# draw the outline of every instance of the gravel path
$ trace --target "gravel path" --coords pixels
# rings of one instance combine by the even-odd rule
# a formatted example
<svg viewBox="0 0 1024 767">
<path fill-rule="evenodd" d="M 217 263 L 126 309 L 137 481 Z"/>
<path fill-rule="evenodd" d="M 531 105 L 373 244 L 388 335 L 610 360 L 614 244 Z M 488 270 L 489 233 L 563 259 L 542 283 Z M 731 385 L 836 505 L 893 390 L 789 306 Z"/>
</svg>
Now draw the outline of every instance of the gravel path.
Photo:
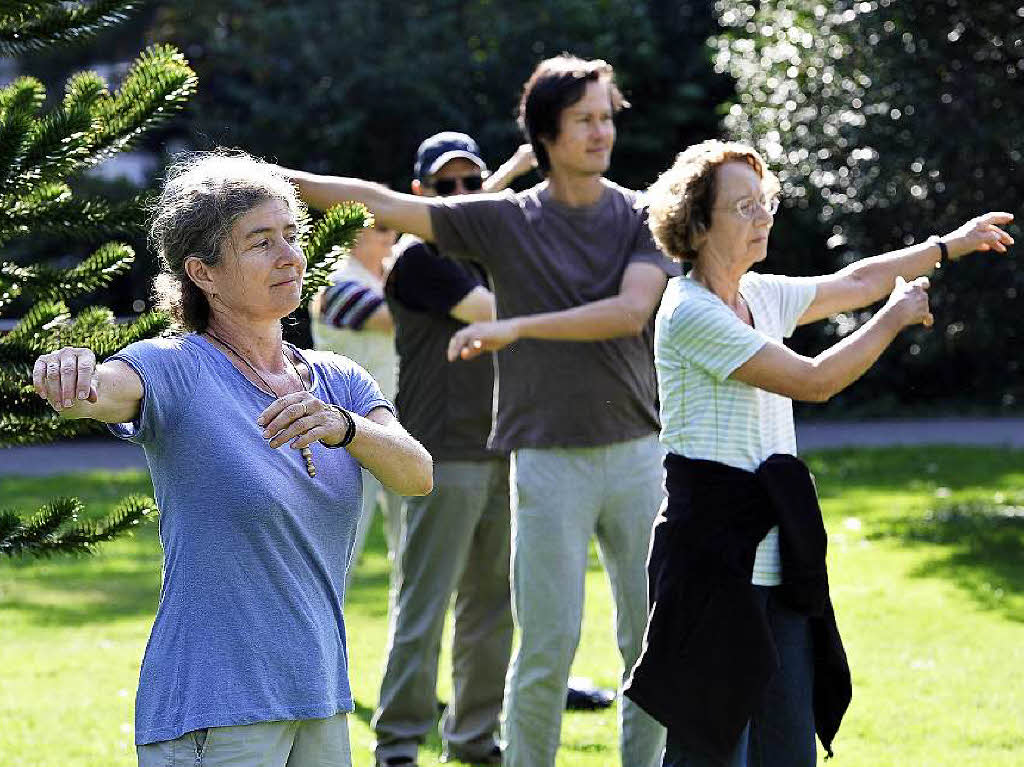
<svg viewBox="0 0 1024 767">
<path fill-rule="evenodd" d="M 891 420 L 848 422 L 810 422 L 797 424 L 798 443 L 801 451 L 834 447 L 945 444 L 1001 446 L 1024 448 L 1024 418 L 944 418 L 928 420 Z M 117 470 L 129 468 L 147 468 L 142 449 L 130 444 L 111 438 L 36 446 L 0 449 L 0 474 L 31 475 L 37 476 L 91 470 Z"/>
</svg>

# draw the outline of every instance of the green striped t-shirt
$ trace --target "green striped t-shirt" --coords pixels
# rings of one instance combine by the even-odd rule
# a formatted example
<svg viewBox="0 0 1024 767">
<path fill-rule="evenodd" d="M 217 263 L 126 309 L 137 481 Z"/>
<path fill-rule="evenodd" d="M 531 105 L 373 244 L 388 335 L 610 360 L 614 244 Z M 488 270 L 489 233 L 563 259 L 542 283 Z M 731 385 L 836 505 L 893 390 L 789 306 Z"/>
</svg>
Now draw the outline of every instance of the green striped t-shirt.
<svg viewBox="0 0 1024 767">
<path fill-rule="evenodd" d="M 740 293 L 749 306 L 755 327 L 743 323 L 725 303 L 701 284 L 685 276 L 669 280 L 656 320 L 655 357 L 660 397 L 661 441 L 668 451 L 691 458 L 709 460 L 753 471 L 772 453 L 797 454 L 791 399 L 728 378 L 734 371 L 753 356 L 770 339 L 777 342 L 790 336 L 815 295 L 816 287 L 811 279 L 747 273 L 740 279 Z M 777 526 L 758 545 L 752 580 L 757 585 L 778 585 L 781 581 Z"/>
</svg>

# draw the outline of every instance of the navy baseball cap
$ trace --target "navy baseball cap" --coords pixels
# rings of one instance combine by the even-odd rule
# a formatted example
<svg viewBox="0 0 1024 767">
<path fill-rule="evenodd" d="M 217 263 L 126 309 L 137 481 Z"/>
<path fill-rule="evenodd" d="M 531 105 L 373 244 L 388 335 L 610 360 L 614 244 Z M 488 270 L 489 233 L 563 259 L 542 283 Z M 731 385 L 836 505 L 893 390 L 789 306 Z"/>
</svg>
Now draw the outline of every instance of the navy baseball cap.
<svg viewBox="0 0 1024 767">
<path fill-rule="evenodd" d="M 486 164 L 481 157 L 478 145 L 469 135 L 460 132 L 446 131 L 436 134 L 424 140 L 418 148 L 414 170 L 415 177 L 421 181 L 435 173 L 444 165 L 451 160 L 457 158 L 463 158 L 475 164 L 482 170 L 486 170 Z"/>
</svg>

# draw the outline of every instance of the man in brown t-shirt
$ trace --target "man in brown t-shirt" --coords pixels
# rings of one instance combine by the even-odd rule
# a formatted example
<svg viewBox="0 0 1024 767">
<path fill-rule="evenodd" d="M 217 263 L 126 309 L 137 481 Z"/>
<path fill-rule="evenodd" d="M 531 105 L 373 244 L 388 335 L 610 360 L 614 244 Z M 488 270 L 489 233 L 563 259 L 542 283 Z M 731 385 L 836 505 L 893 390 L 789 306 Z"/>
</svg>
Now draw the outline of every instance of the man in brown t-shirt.
<svg viewBox="0 0 1024 767">
<path fill-rule="evenodd" d="M 611 66 L 565 55 L 541 62 L 524 88 L 519 117 L 547 180 L 525 192 L 430 199 L 398 194 L 379 185 L 357 180 L 289 172 L 308 204 L 323 208 L 344 200 L 362 201 L 385 224 L 435 243 L 446 255 L 476 259 L 491 273 L 499 321 L 472 326 L 454 336 L 448 355 L 466 357 L 498 349 L 497 404 L 489 445 L 512 452 L 511 478 L 513 515 L 512 591 L 520 642 L 506 685 L 503 728 L 506 766 L 554 767 L 569 669 L 579 640 L 589 540 L 596 535 L 614 594 L 618 641 L 626 673 L 639 654 L 647 615 L 645 564 L 651 527 L 662 498 L 651 318 L 668 278 L 678 270 L 654 245 L 636 194 L 604 179 L 615 137 L 614 114 L 626 104 L 615 85 Z M 663 728 L 627 699 L 621 707 L 622 765 L 652 767 L 660 762 L 664 739 Z"/>
</svg>

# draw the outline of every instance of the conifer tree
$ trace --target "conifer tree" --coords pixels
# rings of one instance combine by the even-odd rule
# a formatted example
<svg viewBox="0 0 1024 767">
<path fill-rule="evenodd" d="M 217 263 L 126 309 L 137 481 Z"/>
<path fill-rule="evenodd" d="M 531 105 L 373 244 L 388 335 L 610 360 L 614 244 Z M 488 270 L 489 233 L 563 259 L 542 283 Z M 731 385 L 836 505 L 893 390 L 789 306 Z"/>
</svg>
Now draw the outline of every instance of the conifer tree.
<svg viewBox="0 0 1024 767">
<path fill-rule="evenodd" d="M 37 356 L 68 345 L 89 347 L 101 361 L 129 343 L 173 330 L 170 318 L 157 310 L 146 313 L 129 324 L 118 324 L 109 308 L 91 305 L 72 315 L 69 300 L 92 293 L 129 269 L 136 255 L 129 245 L 106 238 L 129 238 L 143 230 L 145 215 L 144 196 L 119 204 L 75 196 L 68 183 L 75 176 L 133 145 L 143 133 L 179 110 L 196 89 L 197 77 L 181 53 L 169 45 L 155 44 L 141 53 L 114 92 L 96 72 L 81 72 L 68 79 L 62 103 L 44 113 L 45 89 L 40 80 L 24 75 L 0 90 L 0 318 L 13 312 L 13 307 L 27 307 L 12 331 L 0 338 L 0 461 L 4 447 L 45 442 L 78 435 L 97 428 L 91 420 L 62 420 L 32 391 L 31 368 Z M 89 552 L 95 544 L 115 538 L 155 512 L 153 499 L 130 497 L 121 502 L 110 516 L 96 523 L 79 521 L 82 505 L 76 498 L 55 499 L 26 519 L 16 509 L 0 509 L 0 555 Z M 11 57 L 32 50 L 77 41 L 119 21 L 140 4 L 132 1 L 58 2 L 50 0 L 6 0 L 0 7 L 0 56 Z M 332 209 L 309 230 L 304 243 L 310 267 L 304 287 L 304 300 L 327 282 L 327 276 L 361 226 L 368 223 L 363 207 L 352 205 Z M 9 245 L 42 234 L 72 243 L 102 244 L 76 266 L 59 270 L 44 263 L 21 264 L 5 257 Z"/>
</svg>

